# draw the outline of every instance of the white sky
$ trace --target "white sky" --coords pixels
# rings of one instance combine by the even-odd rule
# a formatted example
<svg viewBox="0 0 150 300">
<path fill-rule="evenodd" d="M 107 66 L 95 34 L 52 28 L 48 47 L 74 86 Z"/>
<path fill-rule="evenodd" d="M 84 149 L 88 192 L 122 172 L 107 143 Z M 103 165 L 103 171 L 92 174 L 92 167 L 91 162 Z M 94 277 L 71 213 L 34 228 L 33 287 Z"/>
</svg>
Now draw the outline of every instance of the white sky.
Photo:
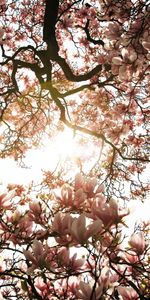
<svg viewBox="0 0 150 300">
<path fill-rule="evenodd" d="M 17 164 L 12 158 L 0 159 L 0 192 L 4 192 L 6 187 L 8 183 L 11 183 L 27 185 L 33 181 L 40 183 L 42 176 L 42 170 L 49 171 L 47 170 L 54 171 L 58 163 L 61 162 L 61 165 L 65 164 L 66 159 L 74 160 L 75 157 L 86 157 L 87 161 L 86 168 L 90 169 L 93 164 L 94 166 L 94 160 L 89 164 L 88 156 L 89 151 L 94 151 L 91 145 L 91 150 L 88 146 L 84 147 L 77 146 L 76 138 L 73 135 L 72 131 L 66 128 L 64 132 L 60 133 L 58 137 L 51 141 L 46 141 L 43 149 L 39 150 L 31 150 L 27 152 L 26 158 L 24 161 L 27 167 L 28 168 L 20 168 Z M 145 220 L 150 220 L 149 205 L 149 199 L 146 199 L 144 203 L 135 200 L 135 201 L 129 203 L 129 208 L 131 213 L 126 219 L 129 228 L 125 231 L 133 232 L 135 222 L 138 220 L 138 222 Z M 75 163 L 72 171 L 71 169 L 70 173 L 74 174 L 80 171 L 77 167 L 75 170 Z M 148 172 L 143 176 L 148 177 Z M 96 157 L 98 157 L 98 153 L 96 153 Z"/>
</svg>

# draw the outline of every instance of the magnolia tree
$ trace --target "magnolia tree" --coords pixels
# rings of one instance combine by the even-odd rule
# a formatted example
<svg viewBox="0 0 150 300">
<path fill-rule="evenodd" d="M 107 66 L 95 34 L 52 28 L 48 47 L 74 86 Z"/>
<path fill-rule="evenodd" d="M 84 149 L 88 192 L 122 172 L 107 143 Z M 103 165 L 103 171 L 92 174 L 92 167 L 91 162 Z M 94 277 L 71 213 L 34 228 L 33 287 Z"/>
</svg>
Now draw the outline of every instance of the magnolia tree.
<svg viewBox="0 0 150 300">
<path fill-rule="evenodd" d="M 28 149 L 40 147 L 46 137 L 50 139 L 69 126 L 77 140 L 76 148 L 82 145 L 84 150 L 73 163 L 71 158 L 53 172 L 49 171 L 44 172 L 42 182 L 38 185 L 32 184 L 25 186 L 9 184 L 6 191 L 0 197 L 0 299 L 29 299 L 46 300 L 50 299 L 117 300 L 150 300 L 150 270 L 149 221 L 138 222 L 133 231 L 128 231 L 126 220 L 130 213 L 128 206 L 131 201 L 143 201 L 147 197 L 148 185 L 144 176 L 149 159 L 148 154 L 148 115 L 150 39 L 149 1 L 145 0 L 93 0 L 89 1 L 79 0 L 0 0 L 0 46 L 1 50 L 0 65 L 1 78 L 0 83 L 0 118 L 1 122 L 0 139 L 0 158 L 12 157 L 21 163 Z M 94 164 L 87 170 L 84 164 L 94 160 Z M 100 152 L 98 156 L 90 150 L 92 146 Z"/>
</svg>

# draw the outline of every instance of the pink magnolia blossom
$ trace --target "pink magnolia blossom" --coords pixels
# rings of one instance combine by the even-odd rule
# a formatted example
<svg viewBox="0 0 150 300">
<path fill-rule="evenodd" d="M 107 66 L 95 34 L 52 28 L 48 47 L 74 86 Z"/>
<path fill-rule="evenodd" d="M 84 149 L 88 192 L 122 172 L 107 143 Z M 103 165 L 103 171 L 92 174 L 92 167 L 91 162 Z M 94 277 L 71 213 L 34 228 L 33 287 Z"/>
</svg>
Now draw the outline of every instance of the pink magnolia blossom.
<svg viewBox="0 0 150 300">
<path fill-rule="evenodd" d="M 73 204 L 73 195 L 72 190 L 70 186 L 66 184 L 67 185 L 63 185 L 63 187 L 61 189 L 61 196 L 59 197 L 57 197 L 61 203 L 62 205 L 67 206 L 72 206 Z"/>
<path fill-rule="evenodd" d="M 129 239 L 129 244 L 132 248 L 132 250 L 136 252 L 139 256 L 140 255 L 144 252 L 145 246 L 145 240 L 143 232 L 139 232 L 137 233 L 136 233 L 132 235 L 130 241 Z"/>
<path fill-rule="evenodd" d="M 10 240 L 15 244 L 22 244 L 22 240 L 27 239 L 32 235 L 33 223 L 28 216 L 28 214 L 26 214 L 22 215 L 18 210 L 15 210 L 10 219 L 11 223 L 12 223 L 14 228 L 13 232 L 10 237 Z"/>
<path fill-rule="evenodd" d="M 77 290 L 76 294 L 78 298 L 78 299 L 89 300 L 99 300 L 102 294 L 103 287 L 98 285 L 96 287 L 94 291 L 93 290 L 93 286 L 88 283 L 86 283 L 82 281 L 80 281 L 78 288 L 78 292 Z"/>
<path fill-rule="evenodd" d="M 107 266 L 103 266 L 105 267 L 102 267 L 101 274 L 99 280 L 98 279 L 99 286 L 101 286 L 105 289 L 109 287 L 113 287 L 117 283 L 119 276 L 114 272 Z"/>
<path fill-rule="evenodd" d="M 120 35 L 121 35 L 120 26 L 116 23 L 110 22 L 108 26 L 108 30 L 106 30 L 107 36 L 107 38 L 114 40 L 119 39 Z"/>
<path fill-rule="evenodd" d="M 128 262 L 132 264 L 134 264 L 138 262 L 139 261 L 139 257 L 135 254 L 136 253 L 132 251 L 130 252 L 126 252 L 122 254 L 123 259 Z"/>
<path fill-rule="evenodd" d="M 70 215 L 70 214 L 63 215 L 63 214 L 59 212 L 55 215 L 52 226 L 52 231 L 56 234 L 55 238 L 58 243 L 62 244 L 66 243 L 71 242 L 72 238 L 69 233 L 70 228 L 73 221 L 73 219 Z"/>
<path fill-rule="evenodd" d="M 32 248 L 32 252 L 28 250 L 24 250 L 23 252 L 27 260 L 28 259 L 31 263 L 32 261 L 32 266 L 28 268 L 28 273 L 32 273 L 35 269 L 40 267 L 41 268 L 45 267 L 45 264 L 47 253 L 43 247 L 42 243 L 36 240 L 33 243 Z"/>
<path fill-rule="evenodd" d="M 73 271 L 78 271 L 83 268 L 85 261 L 84 259 L 77 259 L 77 253 L 76 253 L 72 256 L 70 258 L 70 251 L 66 248 L 64 247 L 59 251 L 58 256 L 59 260 L 62 266 L 66 266 L 64 267 L 71 269 Z"/>
<path fill-rule="evenodd" d="M 12 198 L 16 195 L 15 192 L 16 191 L 11 191 L 11 192 L 3 194 L 0 195 L 0 209 L 7 209 L 5 208 L 10 209 L 12 206 L 12 204 L 10 200 L 12 200 Z"/>
<path fill-rule="evenodd" d="M 137 293 L 133 288 L 129 287 L 123 287 L 121 286 L 117 288 L 118 291 L 121 296 L 122 296 L 123 300 L 134 300 L 138 299 L 138 295 Z"/>
<path fill-rule="evenodd" d="M 115 200 L 111 199 L 108 204 L 103 196 L 99 197 L 97 197 L 94 202 L 92 208 L 92 215 L 94 218 L 98 218 L 101 219 L 105 226 L 109 226 L 113 224 L 115 224 L 121 221 L 122 218 L 128 214 L 128 212 L 119 211 L 118 205 Z"/>
<path fill-rule="evenodd" d="M 84 184 L 84 180 L 83 176 L 79 173 L 77 175 L 76 173 L 75 180 L 75 190 L 79 190 L 79 189 L 83 188 Z"/>
<path fill-rule="evenodd" d="M 103 185 L 98 185 L 97 179 L 95 178 L 90 178 L 84 179 L 82 175 L 81 174 L 77 174 L 75 178 L 75 189 L 76 191 L 82 189 L 87 196 L 88 197 L 90 198 L 95 196 L 97 194 L 102 192 L 104 188 L 103 189 Z"/>
<path fill-rule="evenodd" d="M 77 190 L 76 190 L 74 194 L 74 205 L 79 208 L 80 206 L 84 205 L 85 201 L 87 200 L 87 196 L 83 189 L 81 188 Z"/>
<path fill-rule="evenodd" d="M 53 286 L 52 288 L 50 281 L 46 283 L 44 283 L 43 279 L 41 277 L 37 277 L 35 280 L 35 287 L 40 295 L 44 298 L 49 299 L 48 297 L 49 293 L 53 290 Z"/>
<path fill-rule="evenodd" d="M 59 212 L 55 215 L 54 220 L 52 226 L 52 230 L 55 232 L 62 233 L 60 234 L 65 234 L 66 231 L 68 234 L 68 229 L 69 229 L 73 220 L 73 218 L 68 214 L 64 215 Z"/>
<path fill-rule="evenodd" d="M 43 213 L 41 204 L 38 202 L 32 201 L 34 202 L 30 202 L 29 205 L 29 210 L 30 208 L 28 215 L 31 220 L 37 222 L 37 223 L 41 223 L 42 219 L 42 213 Z"/>
<path fill-rule="evenodd" d="M 135 66 L 137 66 L 137 55 L 133 48 L 126 49 L 128 48 L 123 48 L 121 51 L 121 56 L 114 56 L 112 59 L 112 72 L 115 74 L 119 74 L 120 81 L 121 80 L 129 80 L 134 72 L 135 72 Z"/>
<path fill-rule="evenodd" d="M 88 237 L 94 236 L 101 232 L 102 230 L 102 222 L 99 220 L 94 221 L 92 224 L 86 225 L 86 218 L 84 214 L 81 214 L 78 218 L 74 219 L 74 220 L 71 225 L 70 229 L 70 233 L 71 235 L 74 239 L 76 241 L 79 243 L 83 244 L 84 243 L 90 238 Z"/>
<path fill-rule="evenodd" d="M 41 206 L 39 202 L 30 202 L 29 205 L 30 210 L 31 210 L 34 215 L 39 215 L 41 212 Z"/>
</svg>

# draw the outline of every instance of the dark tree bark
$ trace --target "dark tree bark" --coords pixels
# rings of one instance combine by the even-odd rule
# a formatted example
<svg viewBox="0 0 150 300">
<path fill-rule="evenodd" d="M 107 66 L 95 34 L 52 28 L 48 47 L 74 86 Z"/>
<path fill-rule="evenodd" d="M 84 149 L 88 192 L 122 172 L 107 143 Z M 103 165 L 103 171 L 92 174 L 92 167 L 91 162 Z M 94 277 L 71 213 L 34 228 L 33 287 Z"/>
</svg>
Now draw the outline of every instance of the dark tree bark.
<svg viewBox="0 0 150 300">
<path fill-rule="evenodd" d="M 59 50 L 55 34 L 55 27 L 57 20 L 59 4 L 59 0 L 46 0 L 45 14 L 44 17 L 43 35 L 43 42 L 44 40 L 47 44 L 51 52 L 56 53 L 59 51 Z"/>
</svg>

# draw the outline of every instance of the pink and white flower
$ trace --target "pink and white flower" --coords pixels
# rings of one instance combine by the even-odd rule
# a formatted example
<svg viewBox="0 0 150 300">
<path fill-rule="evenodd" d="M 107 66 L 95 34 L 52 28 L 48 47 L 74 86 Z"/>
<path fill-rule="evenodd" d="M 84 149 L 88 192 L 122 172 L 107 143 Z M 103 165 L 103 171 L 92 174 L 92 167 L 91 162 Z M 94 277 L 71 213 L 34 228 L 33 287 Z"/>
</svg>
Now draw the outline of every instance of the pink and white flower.
<svg viewBox="0 0 150 300">
<path fill-rule="evenodd" d="M 76 294 L 78 298 L 78 299 L 87 300 L 96 300 L 100 299 L 100 298 L 102 294 L 103 287 L 98 285 L 96 286 L 95 290 L 93 290 L 93 286 L 88 283 L 86 283 L 82 281 L 80 281 L 78 288 L 78 290 Z"/>
<path fill-rule="evenodd" d="M 117 288 L 117 289 L 119 293 L 122 297 L 123 300 L 134 300 L 138 299 L 138 295 L 136 291 L 132 288 L 130 287 L 125 287 L 121 286 Z"/>
<path fill-rule="evenodd" d="M 144 252 L 145 246 L 145 240 L 143 232 L 139 232 L 137 233 L 136 233 L 132 235 L 130 241 L 129 239 L 129 244 L 132 248 L 132 250 L 136 252 L 139 256 L 140 255 Z"/>
</svg>

